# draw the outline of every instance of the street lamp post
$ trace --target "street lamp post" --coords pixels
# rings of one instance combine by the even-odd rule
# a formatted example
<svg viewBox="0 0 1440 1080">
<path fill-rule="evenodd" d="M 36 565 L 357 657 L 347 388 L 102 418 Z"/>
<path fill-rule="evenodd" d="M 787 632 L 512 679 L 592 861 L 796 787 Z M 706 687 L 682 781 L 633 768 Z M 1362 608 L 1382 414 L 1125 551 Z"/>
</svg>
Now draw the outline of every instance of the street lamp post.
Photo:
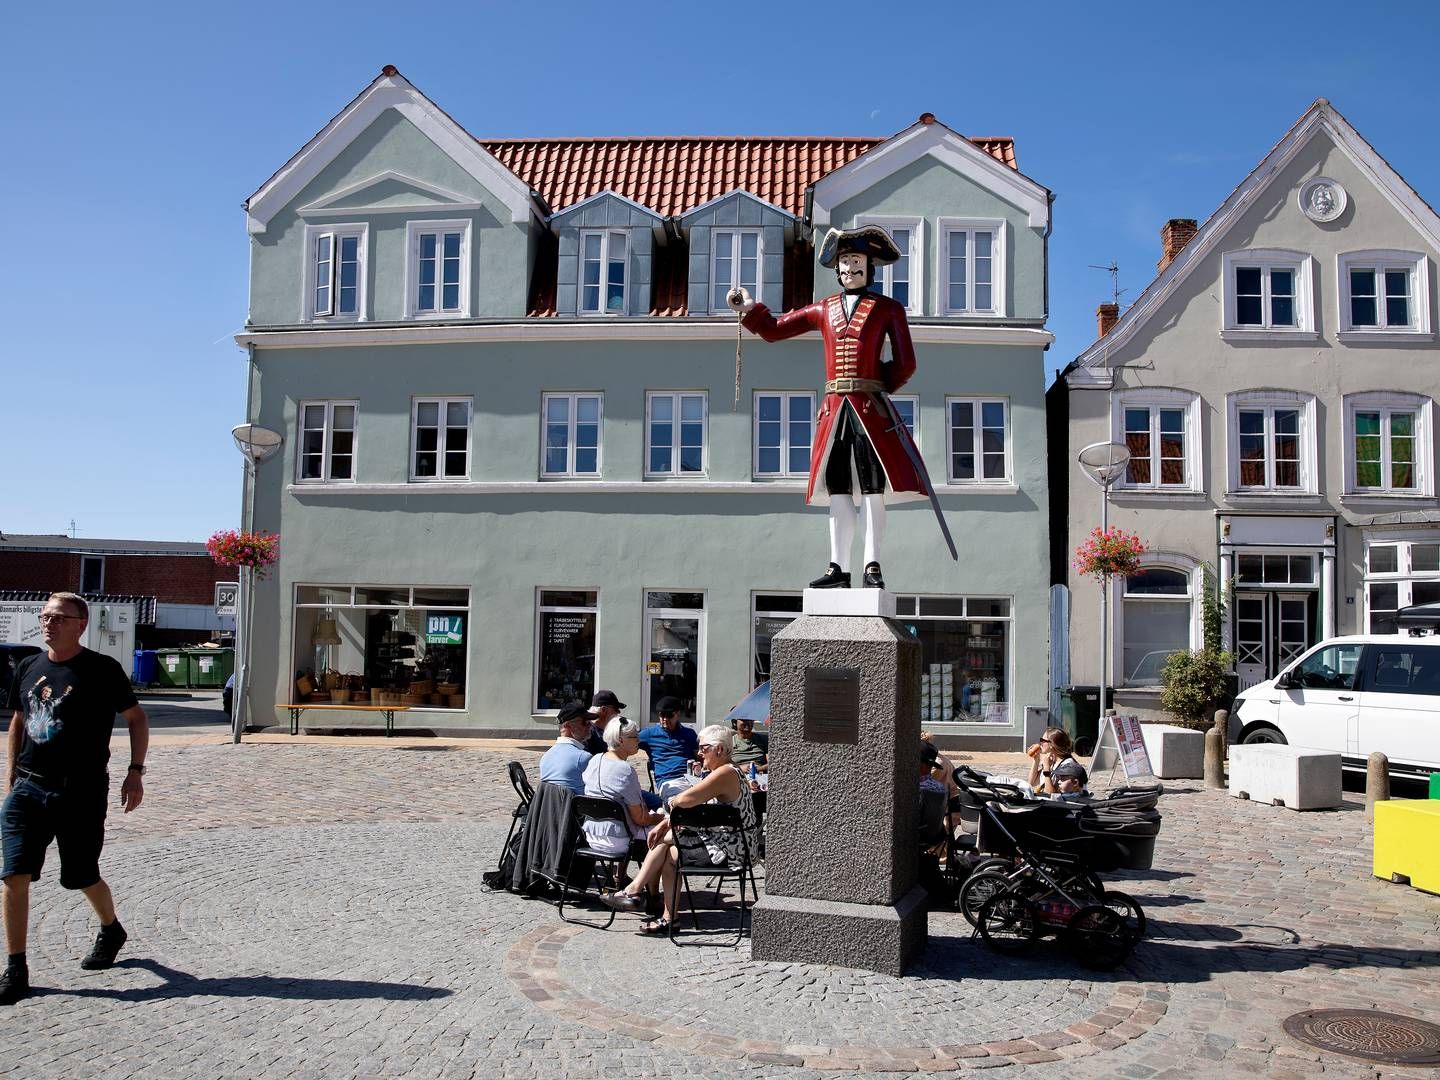
<svg viewBox="0 0 1440 1080">
<path fill-rule="evenodd" d="M 254 567 L 242 566 L 239 570 L 240 600 L 239 609 L 243 614 L 236 622 L 236 683 L 232 697 L 232 742 L 239 744 L 244 727 L 248 698 L 250 649 L 253 613 Z M 245 502 L 241 530 L 250 531 L 253 526 L 256 470 L 258 466 L 278 452 L 283 442 L 283 436 L 279 433 L 247 422 L 231 429 L 235 444 L 245 458 Z"/>
<path fill-rule="evenodd" d="M 1108 499 L 1111 486 L 1124 472 L 1130 460 L 1130 453 L 1122 443 L 1103 442 L 1088 445 L 1077 453 L 1077 460 L 1087 476 L 1101 489 L 1101 530 L 1108 533 Z M 1109 575 L 1101 578 L 1101 588 L 1099 706 L 1101 719 L 1106 715 L 1109 654 Z"/>
</svg>

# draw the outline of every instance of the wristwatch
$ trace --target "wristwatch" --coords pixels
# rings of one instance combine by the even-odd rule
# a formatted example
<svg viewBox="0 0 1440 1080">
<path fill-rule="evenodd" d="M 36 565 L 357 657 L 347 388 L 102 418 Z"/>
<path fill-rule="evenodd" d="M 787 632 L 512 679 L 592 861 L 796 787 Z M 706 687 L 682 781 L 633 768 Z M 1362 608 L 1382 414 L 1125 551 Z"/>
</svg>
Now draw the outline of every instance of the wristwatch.
<svg viewBox="0 0 1440 1080">
<path fill-rule="evenodd" d="M 1047 777 L 1047 778 L 1052 776 L 1052 770 L 1042 770 L 1042 776 Z"/>
<path fill-rule="evenodd" d="M 128 771 L 133 771 L 139 773 L 142 777 L 145 773 L 145 767 L 143 764 L 135 763 L 131 763 L 128 767 Z"/>
</svg>

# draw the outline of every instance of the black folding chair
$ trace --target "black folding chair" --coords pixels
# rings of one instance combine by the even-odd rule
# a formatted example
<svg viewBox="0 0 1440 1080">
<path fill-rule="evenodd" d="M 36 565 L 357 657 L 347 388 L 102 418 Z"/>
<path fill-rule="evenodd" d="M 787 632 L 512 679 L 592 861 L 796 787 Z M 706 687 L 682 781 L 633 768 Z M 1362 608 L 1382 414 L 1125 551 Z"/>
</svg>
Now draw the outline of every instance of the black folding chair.
<svg viewBox="0 0 1440 1080">
<path fill-rule="evenodd" d="M 744 935 L 748 912 L 746 905 L 746 880 L 749 880 L 752 901 L 758 898 L 758 887 L 754 878 L 752 858 L 739 807 L 708 803 L 690 807 L 673 807 L 670 814 L 671 829 L 676 843 L 676 873 L 686 895 L 696 931 L 701 929 L 690 881 L 692 877 L 715 879 L 715 905 L 719 905 L 721 883 L 727 879 L 735 879 L 739 884 L 739 922 L 735 943 L 737 947 Z M 687 861 L 686 847 L 681 841 L 688 833 L 703 837 L 704 832 L 719 828 L 731 828 L 740 836 L 742 857 L 740 864 L 730 863 L 715 864 L 702 856 L 702 861 Z M 678 945 L 677 934 L 679 919 L 677 910 L 670 926 L 670 940 Z"/>
<path fill-rule="evenodd" d="M 509 850 L 511 842 L 521 822 L 526 819 L 534 794 L 534 790 L 528 779 L 525 769 L 519 762 L 511 761 L 507 766 L 509 778 L 519 798 L 519 803 L 512 812 L 512 819 L 506 840 L 501 850 L 500 867 L 504 868 L 506 855 Z"/>
<path fill-rule="evenodd" d="M 618 882 L 622 879 L 629 861 L 628 838 L 628 810 L 619 803 L 608 799 L 585 796 L 574 796 L 571 806 L 575 824 L 581 835 L 572 850 L 564 879 L 566 883 L 560 890 L 557 913 L 563 921 L 594 928 L 607 929 L 613 924 L 617 913 L 615 909 L 610 910 L 608 919 L 601 927 L 596 924 L 566 917 L 564 911 L 566 897 L 569 892 L 577 889 L 582 900 L 589 886 L 572 884 L 570 869 L 577 858 L 586 857 L 595 863 L 611 867 L 614 881 Z M 588 845 L 582 826 L 587 820 L 595 822 L 614 821 L 623 826 L 627 837 L 627 850 L 619 855 L 596 851 Z"/>
</svg>

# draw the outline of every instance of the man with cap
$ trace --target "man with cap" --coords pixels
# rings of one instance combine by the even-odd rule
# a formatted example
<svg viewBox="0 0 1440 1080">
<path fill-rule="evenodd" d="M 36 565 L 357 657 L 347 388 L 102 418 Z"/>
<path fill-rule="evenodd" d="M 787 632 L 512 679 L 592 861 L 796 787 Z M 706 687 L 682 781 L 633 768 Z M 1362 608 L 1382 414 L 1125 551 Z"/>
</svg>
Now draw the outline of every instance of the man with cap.
<svg viewBox="0 0 1440 1080">
<path fill-rule="evenodd" d="M 604 742 L 603 733 L 607 723 L 613 718 L 620 716 L 626 705 L 619 701 L 613 690 L 603 689 L 596 692 L 592 699 L 591 708 L 594 713 L 591 732 L 585 747 L 592 755 L 606 752 L 607 747 Z"/>
<path fill-rule="evenodd" d="M 559 732 L 556 742 L 539 760 L 539 781 L 560 784 L 579 796 L 584 794 L 583 772 L 592 757 L 584 745 L 589 736 L 594 715 L 579 701 L 569 701 L 561 707 L 558 714 Z"/>
<path fill-rule="evenodd" d="M 807 503 L 829 507 L 830 561 L 825 574 L 810 583 L 811 588 L 849 587 L 851 580 L 851 547 L 857 523 L 857 504 L 862 505 L 865 522 L 863 585 L 884 589 L 880 558 L 887 502 L 930 498 L 930 483 L 909 432 L 887 398 L 912 377 L 917 366 L 903 304 L 872 290 L 875 268 L 897 262 L 901 252 L 884 228 L 872 226 L 828 233 L 821 247 L 820 265 L 835 269 L 842 291 L 814 304 L 774 317 L 763 304 L 753 302 L 744 289 L 733 289 L 727 298 L 732 309 L 743 316 L 743 326 L 767 341 L 780 341 L 816 330 L 822 333 L 826 355 L 826 384 L 813 441 Z"/>
<path fill-rule="evenodd" d="M 698 736 L 694 730 L 683 725 L 679 719 L 680 700 L 674 696 L 664 696 L 656 705 L 659 723 L 645 728 L 640 734 L 640 742 L 648 757 L 657 784 L 685 776 L 691 762 L 697 760 L 699 755 Z"/>
</svg>

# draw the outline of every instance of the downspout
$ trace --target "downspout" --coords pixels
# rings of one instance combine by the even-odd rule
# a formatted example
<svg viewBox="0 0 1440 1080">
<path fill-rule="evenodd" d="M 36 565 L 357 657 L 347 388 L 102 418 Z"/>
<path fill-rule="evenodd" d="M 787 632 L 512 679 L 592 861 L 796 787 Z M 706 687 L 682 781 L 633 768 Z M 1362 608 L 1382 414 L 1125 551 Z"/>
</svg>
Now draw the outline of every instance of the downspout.
<svg viewBox="0 0 1440 1080">
<path fill-rule="evenodd" d="M 248 717 L 248 702 L 251 626 L 253 607 L 253 570 L 241 567 L 240 575 L 240 593 L 238 609 L 242 618 L 237 619 L 236 646 L 238 657 L 236 683 L 232 697 L 232 742 L 239 745 Z M 253 463 L 247 454 L 242 478 L 241 530 L 249 531 L 253 514 L 255 470 Z M 246 392 L 245 423 L 253 423 L 252 412 L 254 401 L 255 364 L 253 343 L 246 343 Z"/>
</svg>

